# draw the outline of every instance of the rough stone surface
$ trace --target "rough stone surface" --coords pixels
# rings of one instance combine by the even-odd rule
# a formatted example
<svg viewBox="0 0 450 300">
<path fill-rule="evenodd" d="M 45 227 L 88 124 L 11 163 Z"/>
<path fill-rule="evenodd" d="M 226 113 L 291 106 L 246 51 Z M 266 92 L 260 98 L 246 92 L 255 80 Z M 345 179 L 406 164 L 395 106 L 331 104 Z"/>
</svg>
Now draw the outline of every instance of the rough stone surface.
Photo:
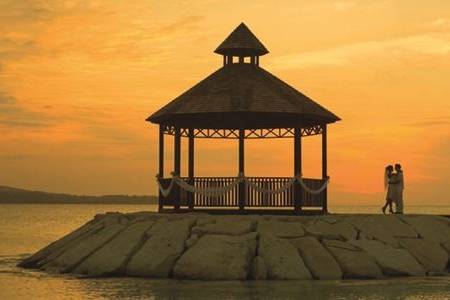
<svg viewBox="0 0 450 300">
<path fill-rule="evenodd" d="M 405 238 L 399 239 L 401 246 L 404 248 L 417 259 L 417 260 L 424 268 L 428 272 L 444 272 L 447 266 L 448 260 L 448 254 L 438 243 L 431 241 L 427 241 L 423 239 L 410 239 Z"/>
<path fill-rule="evenodd" d="M 336 261 L 332 256 L 321 244 L 316 238 L 312 237 L 303 237 L 290 240 L 291 244 L 295 246 L 298 250 L 305 264 L 312 274 L 316 279 L 341 279 L 343 274 L 341 269 Z"/>
<path fill-rule="evenodd" d="M 189 236 L 190 228 L 196 220 L 187 218 L 179 220 L 169 221 L 163 219 L 154 224 L 148 233 L 149 237 L 142 247 L 131 259 L 126 268 L 126 274 L 134 276 L 167 278 L 171 271 L 175 262 L 185 249 L 185 241 Z"/>
<path fill-rule="evenodd" d="M 411 225 L 419 234 L 422 238 L 440 243 L 450 241 L 450 227 L 439 219 L 434 216 L 421 215 L 419 216 L 405 216 L 407 215 L 401 217 L 405 222 Z"/>
<path fill-rule="evenodd" d="M 43 260 L 53 253 L 57 252 L 59 250 L 73 241 L 79 238 L 87 233 L 91 232 L 97 228 L 100 229 L 102 224 L 96 220 L 92 220 L 79 228 L 58 240 L 52 243 L 24 260 L 18 265 L 21 267 L 34 267 L 38 262 Z"/>
<path fill-rule="evenodd" d="M 58 272 L 62 273 L 71 271 L 86 258 L 108 242 L 116 235 L 126 227 L 122 224 L 111 224 L 113 225 L 106 226 L 97 232 L 92 233 L 80 240 L 54 259 L 42 266 L 42 269 L 53 272 Z"/>
<path fill-rule="evenodd" d="M 186 251 L 177 262 L 173 270 L 175 278 L 213 280 L 243 280 L 247 278 L 250 268 L 250 264 L 255 252 L 256 244 L 256 233 L 252 233 L 242 236 L 214 235 L 207 234 L 201 237 L 198 242 Z"/>
<path fill-rule="evenodd" d="M 73 272 L 93 276 L 98 276 L 123 273 L 125 266 L 125 264 L 134 252 L 139 249 L 140 245 L 145 242 L 146 236 L 146 231 L 154 224 L 153 220 L 133 223 L 112 240 L 90 256 L 79 265 Z"/>
<path fill-rule="evenodd" d="M 371 239 L 375 239 L 391 245 L 395 247 L 399 247 L 396 237 L 409 237 L 413 238 L 417 237 L 417 234 L 412 227 L 405 224 L 397 215 L 381 216 L 370 215 L 372 216 L 353 216 L 346 219 L 350 223 L 360 231 L 361 238 Z"/>
<path fill-rule="evenodd" d="M 382 270 L 385 275 L 399 276 L 403 275 L 414 276 L 421 276 L 425 275 L 424 268 L 416 261 L 412 255 L 403 249 L 395 248 L 387 244 L 374 240 L 356 240 L 351 242 L 352 244 L 364 250 L 368 254 L 373 257 Z"/>
<path fill-rule="evenodd" d="M 253 261 L 251 269 L 251 273 L 250 275 L 251 279 L 258 280 L 263 280 L 267 279 L 267 269 L 264 261 L 262 257 L 258 256 L 256 256 Z"/>
<path fill-rule="evenodd" d="M 447 250 L 449 257 L 449 261 L 450 259 L 450 241 L 446 241 L 446 242 L 441 243 L 442 247 L 446 250 Z"/>
<path fill-rule="evenodd" d="M 252 231 L 252 222 L 248 220 L 235 220 L 231 219 L 227 220 L 218 220 L 213 223 L 208 223 L 201 226 L 195 226 L 192 230 L 193 233 L 201 235 L 206 234 L 217 234 L 236 235 L 240 235 L 248 233 Z"/>
<path fill-rule="evenodd" d="M 360 251 L 361 249 L 349 243 L 344 242 L 336 240 L 323 240 L 324 245 L 325 245 L 328 247 L 340 248 L 340 249 L 352 251 Z"/>
<path fill-rule="evenodd" d="M 337 222 L 331 223 L 328 221 L 317 220 L 308 222 L 305 226 L 306 233 L 321 238 L 331 239 L 346 240 L 356 239 L 357 235 L 357 231 L 355 230 L 353 226 L 346 222 Z"/>
<path fill-rule="evenodd" d="M 259 220 L 257 226 L 257 230 L 259 234 L 266 235 L 271 235 L 282 238 L 289 238 L 300 237 L 304 235 L 304 231 L 302 225 L 298 222 L 289 222 L 273 220 Z"/>
<path fill-rule="evenodd" d="M 296 248 L 288 241 L 284 239 L 277 238 L 272 235 L 262 235 L 260 238 L 258 252 L 263 259 L 267 268 L 268 276 L 269 279 L 312 279 L 311 273 L 309 271 L 306 267 Z"/>
<path fill-rule="evenodd" d="M 197 234 L 192 234 L 186 241 L 186 247 L 188 248 L 192 246 L 198 241 L 199 237 Z"/>
<path fill-rule="evenodd" d="M 339 264 L 343 272 L 345 278 L 356 278 L 360 279 L 369 278 L 382 278 L 383 274 L 373 258 L 366 253 L 358 250 L 347 243 L 339 241 L 323 240 L 323 243 L 327 249 L 328 249 Z"/>
</svg>

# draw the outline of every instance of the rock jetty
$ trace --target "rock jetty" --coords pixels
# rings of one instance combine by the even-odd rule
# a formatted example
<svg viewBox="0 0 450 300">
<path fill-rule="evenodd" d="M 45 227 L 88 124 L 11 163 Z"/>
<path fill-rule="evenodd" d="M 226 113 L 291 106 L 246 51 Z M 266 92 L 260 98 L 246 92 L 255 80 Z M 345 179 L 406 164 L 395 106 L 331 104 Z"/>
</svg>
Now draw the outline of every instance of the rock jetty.
<svg viewBox="0 0 450 300">
<path fill-rule="evenodd" d="M 328 280 L 353 278 L 362 279 L 373 279 L 391 276 L 422 276 L 449 275 L 450 261 L 450 218 L 427 215 L 334 215 L 312 216 L 219 216 L 200 214 L 163 214 L 144 212 L 129 214 L 109 213 L 99 215 L 78 229 L 49 245 L 22 261 L 18 266 L 58 273 L 72 273 L 93 277 L 124 276 L 210 280 Z"/>
</svg>

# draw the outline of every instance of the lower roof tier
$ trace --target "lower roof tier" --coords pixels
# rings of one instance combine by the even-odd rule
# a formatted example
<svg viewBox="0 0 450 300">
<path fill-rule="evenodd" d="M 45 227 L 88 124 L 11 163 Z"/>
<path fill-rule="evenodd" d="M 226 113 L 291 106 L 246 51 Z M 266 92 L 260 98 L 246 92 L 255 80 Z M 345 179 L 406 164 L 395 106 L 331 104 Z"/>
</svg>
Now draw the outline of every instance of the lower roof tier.
<svg viewBox="0 0 450 300">
<path fill-rule="evenodd" d="M 245 63 L 228 64 L 221 68 L 172 101 L 152 115 L 146 120 L 159 124 L 183 127 L 208 128 L 260 128 L 303 127 L 337 122 L 340 118 L 308 97 L 260 67 Z"/>
</svg>

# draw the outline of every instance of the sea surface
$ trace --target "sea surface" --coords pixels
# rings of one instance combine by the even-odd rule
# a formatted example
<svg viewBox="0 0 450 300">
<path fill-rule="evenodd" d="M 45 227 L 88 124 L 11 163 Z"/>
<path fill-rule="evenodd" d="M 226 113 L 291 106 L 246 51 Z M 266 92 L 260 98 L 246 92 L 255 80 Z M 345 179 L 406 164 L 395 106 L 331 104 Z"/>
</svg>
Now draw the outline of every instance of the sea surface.
<svg viewBox="0 0 450 300">
<path fill-rule="evenodd" d="M 39 271 L 19 269 L 15 266 L 20 260 L 89 221 L 95 214 L 113 211 L 125 212 L 146 211 L 156 211 L 157 205 L 103 205 L 81 204 L 0 204 L 0 300 L 7 299 L 412 299 L 450 299 L 450 276 L 421 278 L 392 278 L 384 280 L 303 281 L 281 281 L 215 282 L 164 280 L 133 278 L 118 278 L 90 279 L 67 275 L 48 274 Z M 379 206 L 352 207 L 348 206 L 329 207 L 332 213 L 379 213 Z M 408 208 L 408 213 L 450 214 L 450 206 L 418 206 Z"/>
</svg>

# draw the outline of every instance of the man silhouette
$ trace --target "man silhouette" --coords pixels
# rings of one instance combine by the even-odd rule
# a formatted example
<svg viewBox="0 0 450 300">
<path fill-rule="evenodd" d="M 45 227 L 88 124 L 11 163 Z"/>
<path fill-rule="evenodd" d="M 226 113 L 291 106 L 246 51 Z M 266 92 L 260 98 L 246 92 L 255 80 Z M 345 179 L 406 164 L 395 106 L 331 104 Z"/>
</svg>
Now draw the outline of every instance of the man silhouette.
<svg viewBox="0 0 450 300">
<path fill-rule="evenodd" d="M 392 182 L 395 186 L 396 194 L 396 213 L 402 214 L 403 212 L 403 198 L 404 182 L 404 178 L 402 169 L 401 165 L 399 163 L 395 164 L 395 169 L 396 175 L 397 173 L 396 180 Z"/>
</svg>

